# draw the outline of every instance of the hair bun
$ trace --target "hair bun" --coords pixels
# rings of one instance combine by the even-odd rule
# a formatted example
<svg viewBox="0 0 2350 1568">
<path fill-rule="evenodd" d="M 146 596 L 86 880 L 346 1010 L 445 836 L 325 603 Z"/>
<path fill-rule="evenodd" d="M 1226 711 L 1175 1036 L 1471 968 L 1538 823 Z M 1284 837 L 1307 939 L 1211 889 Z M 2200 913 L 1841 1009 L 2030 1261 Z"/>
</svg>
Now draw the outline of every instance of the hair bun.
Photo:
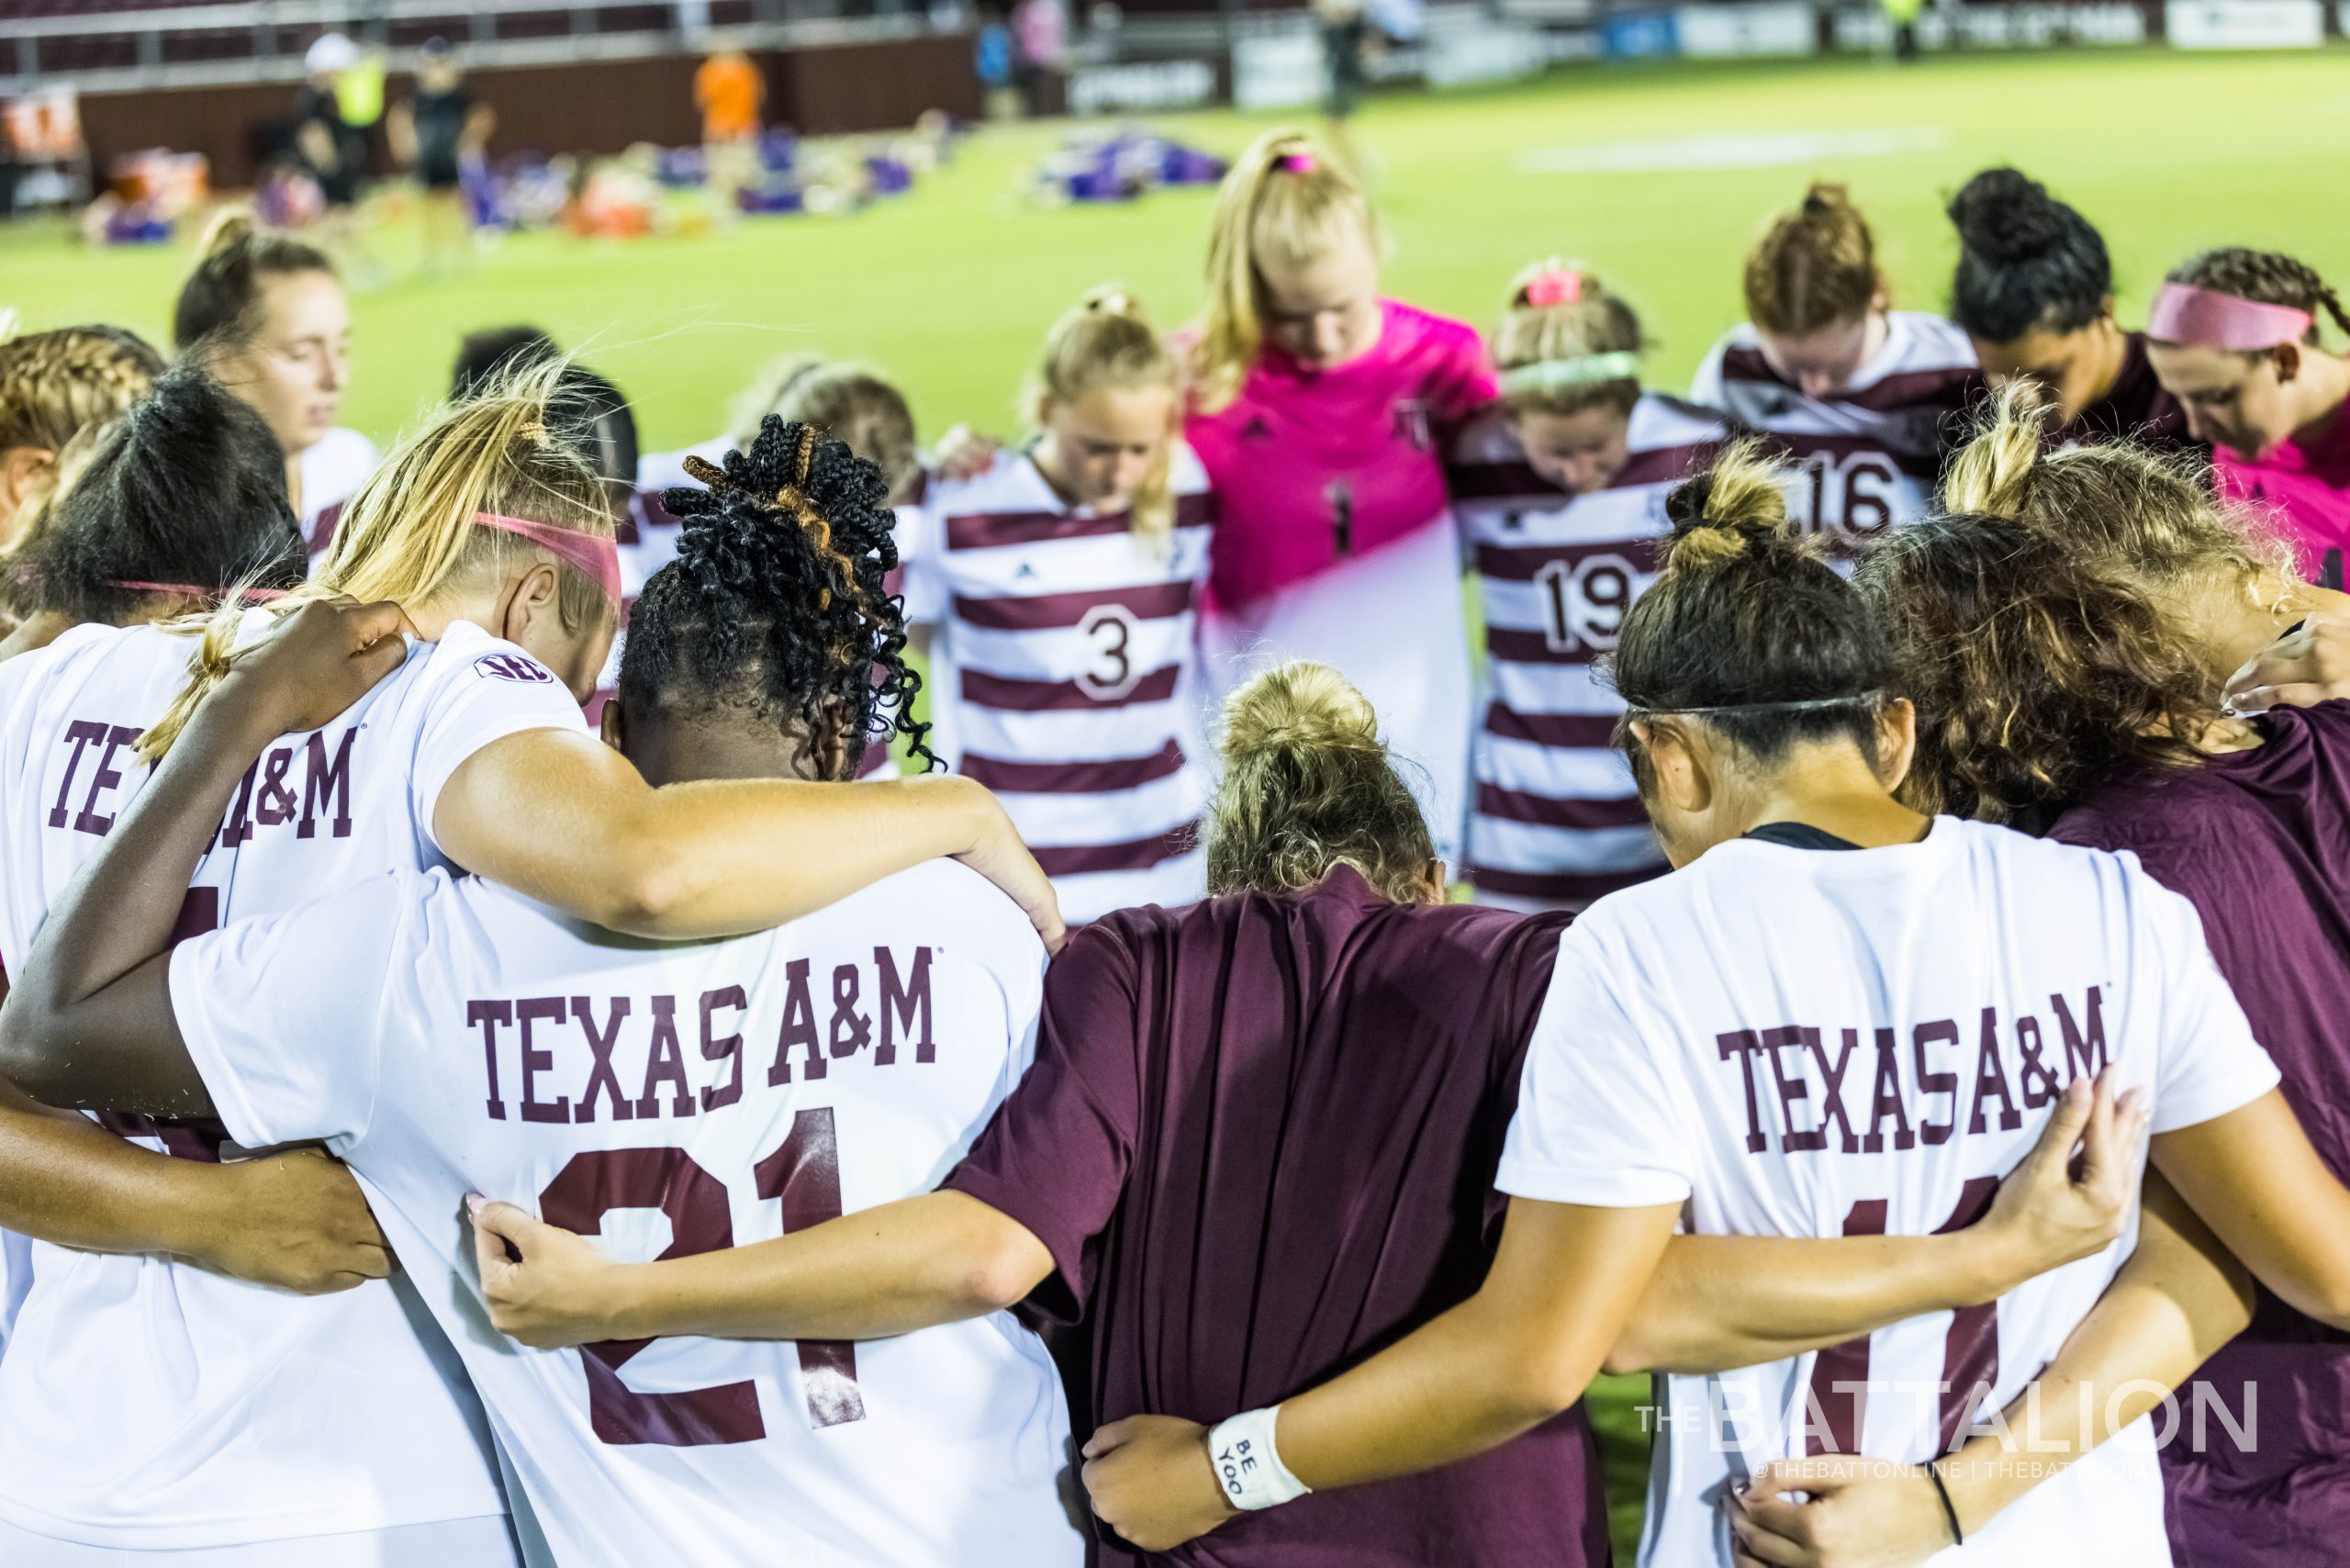
<svg viewBox="0 0 2350 1568">
<path fill-rule="evenodd" d="M 1292 661 L 1259 677 L 1236 692 L 1226 705 L 1221 750 L 1227 762 L 1271 753 L 1313 753 L 1337 749 L 1381 754 L 1376 711 L 1362 693 L 1332 666 L 1306 661 Z"/>
<path fill-rule="evenodd" d="M 221 209 L 213 218 L 199 241 L 198 254 L 201 259 L 208 260 L 225 255 L 250 242 L 259 232 L 258 218 L 251 207 L 232 206 Z"/>
<path fill-rule="evenodd" d="M 1662 549 L 1667 570 L 1720 564 L 1786 537 L 1788 519 L 1781 469 L 1763 455 L 1759 442 L 1749 437 L 1728 445 L 1709 467 L 1688 477 L 1668 493 L 1664 507 L 1672 529 Z"/>
<path fill-rule="evenodd" d="M 1849 187 L 1841 183 L 1815 182 L 1807 187 L 1801 204 L 1801 213 L 1807 218 L 1820 218 L 1851 207 Z"/>
<path fill-rule="evenodd" d="M 1946 210 L 1965 249 L 1994 263 L 2015 264 L 2043 256 L 2062 243 L 2066 232 L 2066 207 L 2050 196 L 2044 185 L 2011 167 L 1998 167 L 1978 172 L 1952 199 Z"/>
</svg>

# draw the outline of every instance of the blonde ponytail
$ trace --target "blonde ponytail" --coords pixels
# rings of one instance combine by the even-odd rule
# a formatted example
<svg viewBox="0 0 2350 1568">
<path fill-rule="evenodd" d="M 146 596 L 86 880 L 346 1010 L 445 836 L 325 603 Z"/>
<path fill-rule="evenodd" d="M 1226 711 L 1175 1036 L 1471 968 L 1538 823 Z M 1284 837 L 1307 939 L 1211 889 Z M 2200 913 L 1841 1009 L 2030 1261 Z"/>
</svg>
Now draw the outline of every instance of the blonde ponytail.
<svg viewBox="0 0 2350 1568">
<path fill-rule="evenodd" d="M 1338 864 L 1351 865 L 1388 898 L 1407 902 L 1423 898 L 1435 853 L 1424 817 L 1380 738 L 1376 713 L 1359 689 L 1328 666 L 1299 661 L 1264 671 L 1238 689 L 1226 702 L 1221 747 L 1225 774 L 1206 817 L 1208 883 L 1211 892 L 1294 891 L 1313 887 Z"/>
<path fill-rule="evenodd" d="M 2042 459 L 2046 421 L 2019 386 L 2010 385 L 1997 393 L 1984 424 L 1953 460 L 1943 481 L 1942 499 L 1944 510 L 2013 519 L 2020 516 L 2027 492 Z"/>
<path fill-rule="evenodd" d="M 1684 576 L 1737 561 L 1758 550 L 1782 543 L 1799 547 L 1789 532 L 1784 469 L 1770 461 L 1753 438 L 1744 438 L 1729 445 L 1707 470 L 1678 486 L 1667 498 L 1667 514 L 1673 528 L 1662 548 L 1662 576 Z"/>
<path fill-rule="evenodd" d="M 309 581 L 263 609 L 275 614 L 314 599 L 343 595 L 366 602 L 388 600 L 412 610 L 431 603 L 452 587 L 500 578 L 517 554 L 553 565 L 558 572 L 558 613 L 566 629 L 581 630 L 615 612 L 601 586 L 570 563 L 509 532 L 477 525 L 477 513 L 519 518 L 610 538 L 614 526 L 603 481 L 576 449 L 556 435 L 554 403 L 566 363 L 558 359 L 509 373 L 462 401 L 444 406 L 390 452 L 344 510 L 332 547 Z M 245 609 L 233 598 L 207 620 L 190 666 L 190 683 L 139 743 L 139 754 L 151 763 L 166 756 L 197 705 L 228 670 Z"/>
<path fill-rule="evenodd" d="M 1371 207 L 1360 186 L 1331 152 L 1301 129 L 1277 129 L 1261 136 L 1236 160 L 1220 185 L 1212 216 L 1206 274 L 1208 298 L 1200 320 L 1191 368 L 1195 395 L 1203 411 L 1216 412 L 1232 401 L 1264 342 L 1259 299 L 1260 263 L 1293 267 L 1315 260 L 1351 237 L 1375 242 L 1376 231 Z"/>
</svg>

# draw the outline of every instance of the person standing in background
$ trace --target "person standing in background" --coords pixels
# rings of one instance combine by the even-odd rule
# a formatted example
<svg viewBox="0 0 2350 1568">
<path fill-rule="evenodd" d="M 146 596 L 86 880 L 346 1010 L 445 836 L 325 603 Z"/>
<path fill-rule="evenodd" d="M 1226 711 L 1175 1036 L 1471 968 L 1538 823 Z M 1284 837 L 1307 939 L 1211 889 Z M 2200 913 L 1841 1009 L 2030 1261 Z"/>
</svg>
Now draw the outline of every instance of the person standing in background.
<svg viewBox="0 0 2350 1568">
<path fill-rule="evenodd" d="M 2316 321 L 2320 310 L 2347 332 L 2350 321 L 2334 290 L 2307 264 L 2278 253 L 2232 248 L 2206 252 L 2171 271 L 2148 318 L 2149 358 L 2165 389 L 2180 400 L 2195 435 L 2211 442 L 2221 493 L 2267 509 L 2295 545 L 2303 575 L 2331 588 L 2343 588 L 2350 530 L 2350 361 L 2322 348 Z"/>
<path fill-rule="evenodd" d="M 755 175 L 766 90 L 763 74 L 755 62 L 737 46 L 722 40 L 697 70 L 693 83 L 695 102 L 703 120 L 703 141 L 709 186 L 719 198 L 719 215 L 722 221 L 735 215 L 740 192 Z"/>
<path fill-rule="evenodd" d="M 1457 431 L 1500 390 L 1477 330 L 1380 295 L 1376 219 L 1360 185 L 1316 140 L 1294 129 L 1262 136 L 1236 160 L 1216 197 L 1207 268 L 1209 302 L 1186 348 L 1189 393 L 1184 436 L 1204 465 L 1220 507 L 1203 633 L 1210 681 L 1229 690 L 1261 655 L 1327 663 L 1346 674 L 1375 708 L 1389 748 L 1408 764 L 1442 860 L 1457 858 L 1470 741 L 1471 678 L 1459 553 L 1444 460 Z"/>
<path fill-rule="evenodd" d="M 294 113 L 296 151 L 319 187 L 325 209 L 319 226 L 328 249 L 356 260 L 364 247 L 357 210 L 366 156 L 364 133 L 346 118 L 339 91 L 343 76 L 359 63 L 359 50 L 346 35 L 330 31 L 312 42 L 305 56 L 306 84 L 297 95 Z"/>
<path fill-rule="evenodd" d="M 1068 17 L 1062 0 L 1019 0 L 1010 17 L 1016 47 L 1016 78 L 1026 115 L 1040 116 L 1059 109 L 1058 95 L 1046 91 L 1062 68 L 1067 44 Z"/>
<path fill-rule="evenodd" d="M 1370 30 L 1360 0 L 1315 0 L 1312 9 L 1320 30 L 1325 57 L 1326 77 L 1325 113 L 1333 140 L 1343 144 L 1347 140 L 1348 123 L 1360 104 L 1365 83 L 1365 51 Z"/>
<path fill-rule="evenodd" d="M 482 159 L 495 122 L 494 111 L 476 99 L 465 84 L 464 69 L 445 39 L 434 37 L 420 51 L 414 93 L 393 108 L 386 127 L 396 160 L 411 172 L 420 186 L 424 271 L 432 273 L 464 255 L 468 227 L 461 186 L 464 164 Z"/>
</svg>

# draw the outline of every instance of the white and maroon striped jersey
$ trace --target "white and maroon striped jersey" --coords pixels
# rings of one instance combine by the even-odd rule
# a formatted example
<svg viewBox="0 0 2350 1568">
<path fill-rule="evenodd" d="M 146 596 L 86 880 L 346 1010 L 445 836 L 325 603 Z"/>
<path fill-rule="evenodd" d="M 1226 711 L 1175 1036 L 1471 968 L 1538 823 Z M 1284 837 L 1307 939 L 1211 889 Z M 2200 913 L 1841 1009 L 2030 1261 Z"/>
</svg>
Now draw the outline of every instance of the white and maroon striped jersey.
<svg viewBox="0 0 2350 1568">
<path fill-rule="evenodd" d="M 1197 846 L 1197 824 L 1208 789 L 1201 757 L 1196 609 L 1206 568 L 1214 505 L 1203 469 L 1180 442 L 1171 460 L 1177 525 L 1165 543 L 1137 539 L 1125 512 L 1102 513 L 1063 503 L 1025 453 L 1007 453 L 985 474 L 960 482 L 933 479 L 919 529 L 904 539 L 908 620 L 935 624 L 930 680 L 933 746 L 948 766 L 994 790 L 1059 894 L 1064 916 L 1074 924 L 1133 904 L 1192 902 L 1204 890 L 1204 852 Z"/>
<path fill-rule="evenodd" d="M 1843 389 L 1824 399 L 1807 397 L 1769 365 L 1753 325 L 1743 322 L 1719 341 L 1697 371 L 1691 398 L 1765 435 L 1799 470 L 1790 488 L 1791 513 L 1803 532 L 1828 534 L 1832 554 L 1850 559 L 1888 527 L 1912 521 L 1928 510 L 1942 462 L 1965 437 L 1964 412 L 1985 390 L 1975 351 L 1964 333 L 1947 319 L 1923 312 L 1887 312 L 1887 341 Z"/>
<path fill-rule="evenodd" d="M 1639 399 L 1629 420 L 1628 461 L 1606 487 L 1577 496 L 1562 491 L 1530 468 L 1509 420 L 1496 409 L 1475 420 L 1459 437 L 1449 483 L 1482 587 L 1486 644 L 1484 718 L 1474 748 L 1476 777 L 1464 871 L 1482 901 L 1528 909 L 1574 908 L 1665 869 L 1626 764 L 1611 742 L 1622 701 L 1595 678 L 1595 662 L 1612 648 L 1629 604 L 1656 577 L 1656 543 L 1667 531 L 1663 500 L 1673 485 L 1713 458 L 1727 433 L 1721 415 L 1651 393 Z"/>
</svg>

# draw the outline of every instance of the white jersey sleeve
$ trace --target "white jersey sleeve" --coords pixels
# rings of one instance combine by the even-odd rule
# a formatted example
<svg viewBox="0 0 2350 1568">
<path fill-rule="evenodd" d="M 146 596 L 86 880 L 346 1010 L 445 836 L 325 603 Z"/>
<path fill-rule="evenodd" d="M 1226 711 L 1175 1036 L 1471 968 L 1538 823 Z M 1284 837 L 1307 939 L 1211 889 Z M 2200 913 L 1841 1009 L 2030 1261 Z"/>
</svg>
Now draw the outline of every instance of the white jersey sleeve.
<svg viewBox="0 0 2350 1568">
<path fill-rule="evenodd" d="M 2157 884 L 2133 863 L 2129 868 L 2146 904 L 2157 952 L 2152 958 L 2157 972 L 2176 977 L 2167 995 L 2166 1035 L 2159 1058 L 2152 1133 L 2165 1133 L 2201 1124 L 2241 1108 L 2278 1086 L 2281 1075 L 2267 1053 L 2255 1038 L 2248 1019 L 2219 969 L 2206 940 L 2197 911 L 2188 899 Z"/>
<path fill-rule="evenodd" d="M 1725 407 L 1726 396 L 1724 357 L 1731 339 L 1727 335 L 1716 342 L 1701 363 L 1694 376 L 1689 400 L 1703 407 L 1716 409 Z"/>
<path fill-rule="evenodd" d="M 381 1075 L 382 1028 L 392 975 L 409 972 L 415 955 L 407 949 L 426 890 L 447 874 L 395 873 L 333 893 L 289 913 L 245 920 L 184 942 L 172 952 L 169 972 L 173 1010 L 192 1058 L 211 1093 L 219 1117 L 237 1142 L 256 1148 L 305 1140 L 348 1141 L 363 1135 L 372 1119 Z"/>
<path fill-rule="evenodd" d="M 905 620 L 909 625 L 934 625 L 946 613 L 947 599 L 941 575 L 943 543 L 934 536 L 939 524 L 939 512 L 929 504 L 909 503 L 897 508 L 897 531 Z"/>
<path fill-rule="evenodd" d="M 1681 1202 L 1690 1197 L 1695 1177 L 1695 1137 L 1682 1109 L 1688 1092 L 1672 1087 L 1640 1025 L 1608 978 L 1613 964 L 1587 926 L 1577 924 L 1562 939 L 1554 973 L 1528 1047 L 1517 1108 L 1509 1128 L 1494 1185 L 1512 1196 L 1606 1207 L 1631 1207 Z"/>
<path fill-rule="evenodd" d="M 457 768 L 478 751 L 513 734 L 542 728 L 586 732 L 586 722 L 578 702 L 553 673 L 514 644 L 492 637 L 466 622 L 450 626 L 436 648 L 409 776 L 414 821 L 430 841 L 438 798 Z"/>
</svg>

